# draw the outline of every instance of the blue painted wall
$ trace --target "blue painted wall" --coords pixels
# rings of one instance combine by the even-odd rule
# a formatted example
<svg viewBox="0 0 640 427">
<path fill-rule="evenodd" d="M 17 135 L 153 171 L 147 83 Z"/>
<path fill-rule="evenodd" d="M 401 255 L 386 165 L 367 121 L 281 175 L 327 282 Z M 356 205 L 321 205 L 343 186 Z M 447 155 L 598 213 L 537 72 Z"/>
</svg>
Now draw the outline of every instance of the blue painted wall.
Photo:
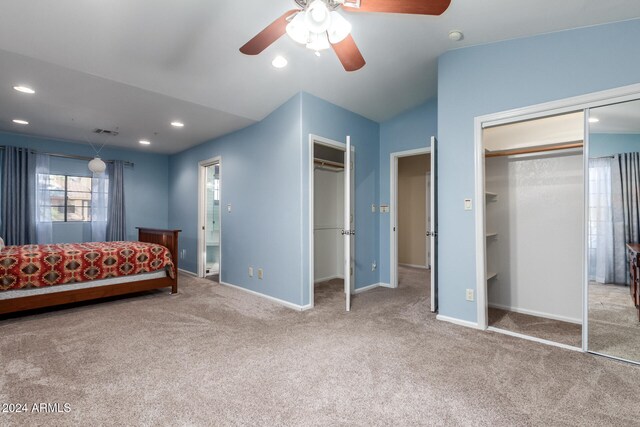
<svg viewBox="0 0 640 427">
<path fill-rule="evenodd" d="M 612 155 L 620 153 L 640 152 L 640 134 L 611 134 L 591 133 L 589 137 L 589 157 L 599 157 Z"/>
<path fill-rule="evenodd" d="M 433 98 L 418 107 L 407 111 L 387 121 L 380 124 L 380 140 L 379 161 L 380 167 L 379 204 L 390 205 L 390 153 L 421 148 L 430 147 L 430 138 L 437 135 L 437 99 Z M 379 266 L 380 272 L 380 281 L 384 283 L 390 283 L 390 214 L 380 214 L 380 226 L 379 230 L 380 242 Z"/>
<path fill-rule="evenodd" d="M 186 250 L 186 257 L 180 261 L 182 269 L 197 273 L 198 200 L 198 162 L 221 156 L 221 197 L 222 281 L 296 304 L 302 304 L 302 233 L 300 124 L 301 120 L 301 95 L 296 95 L 260 122 L 243 129 L 171 156 L 169 192 L 170 196 L 169 219 L 171 227 L 182 228 L 181 247 Z M 257 268 L 264 269 L 264 280 L 257 279 Z M 253 266 L 256 273 L 252 279 L 248 275 L 248 266 Z M 231 214 L 227 210 L 227 205 L 231 205 Z"/>
<path fill-rule="evenodd" d="M 359 288 L 380 282 L 379 270 L 371 271 L 374 260 L 379 266 L 379 214 L 371 212 L 371 204 L 378 204 L 379 184 L 379 165 L 378 156 L 380 136 L 378 123 L 339 107 L 307 93 L 302 93 L 301 161 L 303 165 L 302 172 L 303 241 L 302 245 L 304 265 L 303 272 L 305 278 L 304 283 L 309 283 L 309 223 L 308 219 L 309 193 L 309 165 L 308 161 L 309 151 L 309 133 L 344 143 L 348 134 L 351 138 L 351 142 L 355 148 L 355 226 L 356 230 L 355 247 L 355 288 Z M 309 286 L 303 286 L 303 299 L 305 305 L 309 303 Z"/>
<path fill-rule="evenodd" d="M 463 211 L 463 199 L 474 196 L 474 117 L 632 84 L 640 82 L 640 20 L 634 20 L 614 24 L 591 27 L 451 51 L 440 56 L 438 75 L 439 197 L 439 256 L 440 314 L 473 322 L 477 321 L 476 302 L 465 302 L 465 288 L 476 289 L 474 211 Z"/>
<path fill-rule="evenodd" d="M 221 171 L 222 241 L 222 281 L 271 296 L 301 306 L 307 306 L 309 302 L 308 141 L 309 133 L 340 141 L 350 134 L 356 149 L 356 225 L 358 232 L 356 243 L 356 286 L 361 287 L 379 282 L 378 271 L 371 271 L 371 262 L 378 260 L 378 216 L 371 213 L 370 205 L 377 202 L 379 129 L 378 124 L 306 93 L 297 95 L 260 122 L 244 129 L 171 156 L 169 192 L 171 202 L 169 212 L 170 226 L 183 229 L 181 244 L 188 254 L 181 262 L 182 268 L 195 273 L 197 269 L 198 179 L 198 162 L 220 156 L 222 160 Z M 264 269 L 264 279 L 248 278 L 248 266 Z M 232 204 L 232 213 L 227 212 L 227 204 Z"/>
<path fill-rule="evenodd" d="M 169 159 L 167 155 L 145 153 L 145 152 L 106 147 L 101 152 L 102 158 L 109 160 L 126 160 L 136 164 L 133 168 L 125 167 L 125 194 L 128 239 L 137 240 L 137 226 L 168 228 L 168 171 Z M 8 133 L 0 133 L 0 145 L 9 145 L 32 148 L 36 151 L 92 157 L 94 152 L 90 145 Z M 90 223 L 53 223 L 53 238 L 56 243 L 91 241 Z M 50 169 L 53 174 L 71 174 L 81 176 L 91 176 L 86 161 L 60 158 L 51 158 Z"/>
</svg>

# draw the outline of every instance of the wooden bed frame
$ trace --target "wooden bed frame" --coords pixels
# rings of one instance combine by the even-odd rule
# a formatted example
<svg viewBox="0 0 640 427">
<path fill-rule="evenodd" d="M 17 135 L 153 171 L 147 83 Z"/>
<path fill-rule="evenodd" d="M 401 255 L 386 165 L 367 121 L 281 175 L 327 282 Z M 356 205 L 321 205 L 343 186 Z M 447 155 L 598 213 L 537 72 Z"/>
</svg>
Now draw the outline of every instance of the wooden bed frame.
<svg viewBox="0 0 640 427">
<path fill-rule="evenodd" d="M 159 244 L 168 248 L 172 256 L 175 270 L 175 278 L 167 277 L 117 284 L 57 292 L 0 300 L 0 315 L 22 311 L 91 300 L 139 292 L 162 288 L 171 287 L 171 294 L 178 293 L 178 235 L 182 230 L 166 230 L 137 227 L 138 231 L 138 241 Z"/>
</svg>

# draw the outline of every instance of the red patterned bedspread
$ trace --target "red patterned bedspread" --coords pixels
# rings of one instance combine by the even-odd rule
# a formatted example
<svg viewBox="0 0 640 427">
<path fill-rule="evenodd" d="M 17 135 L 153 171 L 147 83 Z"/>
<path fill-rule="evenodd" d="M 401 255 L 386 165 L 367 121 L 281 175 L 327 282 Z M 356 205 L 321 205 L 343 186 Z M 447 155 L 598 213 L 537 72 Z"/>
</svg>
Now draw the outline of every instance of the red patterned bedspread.
<svg viewBox="0 0 640 427">
<path fill-rule="evenodd" d="M 171 278 L 175 277 L 174 265 L 169 250 L 162 245 L 140 242 L 91 242 L 93 243 L 14 246 L 8 246 L 0 251 L 0 291 L 33 287 L 43 287 L 133 275 L 166 269 L 167 273 Z"/>
</svg>

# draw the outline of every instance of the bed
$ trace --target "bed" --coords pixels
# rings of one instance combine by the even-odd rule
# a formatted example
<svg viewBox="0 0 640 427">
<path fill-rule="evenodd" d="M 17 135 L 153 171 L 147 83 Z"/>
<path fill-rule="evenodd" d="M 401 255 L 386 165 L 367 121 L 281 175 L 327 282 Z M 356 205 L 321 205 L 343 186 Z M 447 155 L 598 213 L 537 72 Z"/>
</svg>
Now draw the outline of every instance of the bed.
<svg viewBox="0 0 640 427">
<path fill-rule="evenodd" d="M 138 227 L 138 242 L 97 242 L 78 244 L 49 245 L 8 246 L 0 251 L 0 315 L 22 311 L 170 287 L 172 295 L 178 292 L 178 236 L 181 230 L 164 230 Z"/>
</svg>

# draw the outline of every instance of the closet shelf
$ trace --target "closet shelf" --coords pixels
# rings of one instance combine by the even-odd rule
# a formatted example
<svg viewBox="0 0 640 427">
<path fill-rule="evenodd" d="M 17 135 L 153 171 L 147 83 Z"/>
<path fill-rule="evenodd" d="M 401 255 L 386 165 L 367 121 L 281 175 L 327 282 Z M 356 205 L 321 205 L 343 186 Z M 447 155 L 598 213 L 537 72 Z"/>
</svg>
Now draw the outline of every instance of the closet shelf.
<svg viewBox="0 0 640 427">
<path fill-rule="evenodd" d="M 486 191 L 485 194 L 486 198 L 491 200 L 495 200 L 496 199 L 498 195 L 495 193 Z"/>
<path fill-rule="evenodd" d="M 492 279 L 497 277 L 497 273 L 495 272 L 488 272 L 487 275 L 487 281 L 491 280 Z"/>
<path fill-rule="evenodd" d="M 342 230 L 343 228 L 344 227 L 336 226 L 319 226 L 314 228 L 314 231 L 325 230 Z"/>
<path fill-rule="evenodd" d="M 485 234 L 487 238 L 497 237 L 498 235 L 498 233 L 496 232 L 489 232 Z"/>
</svg>

